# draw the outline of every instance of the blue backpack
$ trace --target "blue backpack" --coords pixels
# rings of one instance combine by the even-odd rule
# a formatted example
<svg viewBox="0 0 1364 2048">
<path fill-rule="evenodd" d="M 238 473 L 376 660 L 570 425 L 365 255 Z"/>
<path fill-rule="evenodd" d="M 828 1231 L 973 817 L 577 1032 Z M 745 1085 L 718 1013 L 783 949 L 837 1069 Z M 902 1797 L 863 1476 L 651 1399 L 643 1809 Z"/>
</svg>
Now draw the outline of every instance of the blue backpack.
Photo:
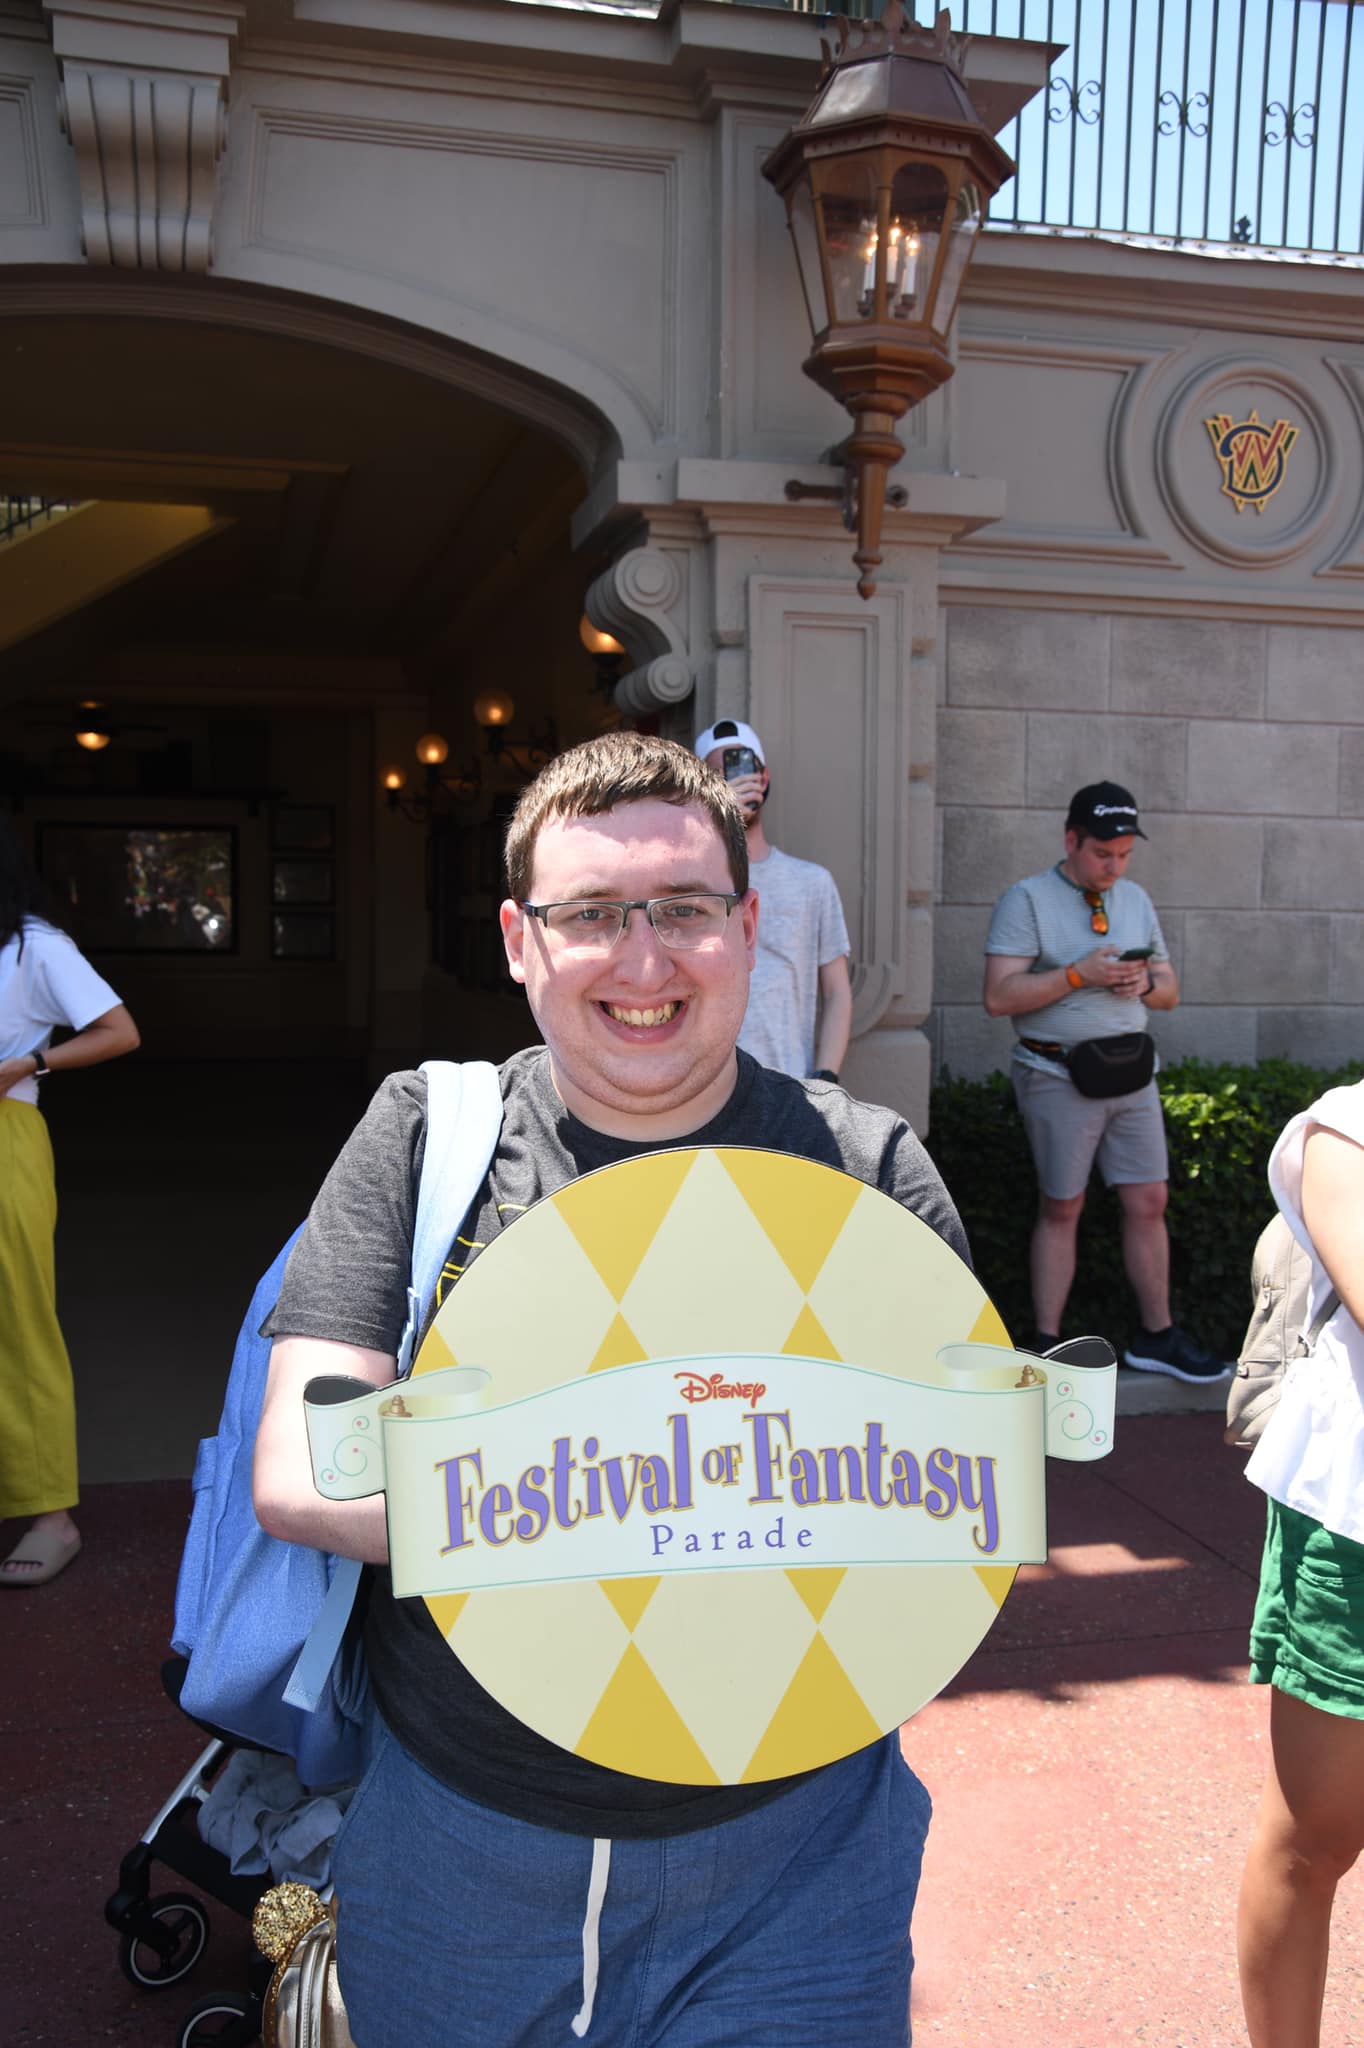
<svg viewBox="0 0 1364 2048">
<path fill-rule="evenodd" d="M 290 1755 L 305 1786 L 332 1785 L 355 1780 L 364 1768 L 369 1688 L 356 1631 L 346 1632 L 362 1568 L 358 1562 L 271 1537 L 259 1527 L 252 1505 L 252 1463 L 272 1344 L 259 1328 L 278 1300 L 285 1263 L 300 1232 L 296 1230 L 260 1281 L 238 1335 L 217 1436 L 199 1444 L 193 1479 L 193 1509 L 177 1585 L 172 1648 L 190 1660 L 179 1700 L 185 1710 L 250 1744 Z M 406 1323 L 398 1355 L 398 1377 L 410 1372 L 413 1348 L 452 1241 L 487 1171 L 501 1127 L 502 1105 L 497 1070 L 486 1062 L 424 1064 L 428 1090 L 426 1140 L 417 1203 Z"/>
</svg>

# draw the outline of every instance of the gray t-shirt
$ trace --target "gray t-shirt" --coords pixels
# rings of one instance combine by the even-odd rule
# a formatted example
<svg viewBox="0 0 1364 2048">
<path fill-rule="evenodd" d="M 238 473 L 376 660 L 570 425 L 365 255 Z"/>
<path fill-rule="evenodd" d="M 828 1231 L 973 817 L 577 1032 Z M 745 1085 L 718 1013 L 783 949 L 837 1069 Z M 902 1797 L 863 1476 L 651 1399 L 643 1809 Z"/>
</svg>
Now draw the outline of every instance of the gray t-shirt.
<svg viewBox="0 0 1364 2048">
<path fill-rule="evenodd" d="M 764 860 L 750 864 L 750 882 L 759 896 L 758 937 L 747 1008 L 738 1043 L 762 1064 L 801 1078 L 813 1072 L 819 969 L 850 952 L 849 939 L 836 884 L 827 869 L 774 848 Z"/>
<path fill-rule="evenodd" d="M 378 1709 L 410 1754 L 438 1779 L 481 1804 L 517 1818 L 593 1837 L 663 1837 L 730 1819 L 777 1796 L 796 1780 L 712 1789 L 645 1781 L 584 1761 L 532 1732 L 487 1694 L 447 1645 L 421 1599 L 394 1600 L 387 1570 L 373 1572 L 364 1639 Z M 305 1335 L 394 1352 L 403 1326 L 417 1183 L 425 1137 L 425 1077 L 409 1071 L 385 1080 L 320 1190 L 286 1270 L 279 1302 L 263 1327 L 270 1336 Z M 760 1146 L 827 1163 L 882 1189 L 929 1223 L 961 1256 L 969 1255 L 959 1219 L 934 1167 L 910 1128 L 890 1111 L 856 1101 L 829 1083 L 801 1083 L 764 1069 L 740 1053 L 738 1086 L 716 1119 L 671 1145 Z M 440 1292 L 530 1206 L 592 1170 L 669 1146 L 612 1139 L 585 1126 L 564 1107 L 553 1087 L 545 1049 L 517 1053 L 500 1069 L 505 1117 L 490 1172 L 453 1245 Z"/>
<path fill-rule="evenodd" d="M 1169 958 L 1154 906 L 1143 888 L 1123 876 L 1103 893 L 1110 929 L 1105 937 L 1094 932 L 1084 893 L 1057 866 L 1012 885 L 996 902 L 985 944 L 986 954 L 1031 959 L 1033 973 L 1043 973 L 1079 960 L 1098 946 L 1112 945 L 1119 951 L 1150 945 L 1153 961 Z M 1059 1001 L 1011 1019 L 1016 1038 L 1029 1037 L 1070 1046 L 1089 1039 L 1148 1029 L 1148 1013 L 1139 998 L 1123 998 L 1106 989 L 1090 988 L 1068 992 Z M 1054 1075 L 1055 1063 L 1018 1045 L 1013 1056 L 1020 1063 Z"/>
</svg>

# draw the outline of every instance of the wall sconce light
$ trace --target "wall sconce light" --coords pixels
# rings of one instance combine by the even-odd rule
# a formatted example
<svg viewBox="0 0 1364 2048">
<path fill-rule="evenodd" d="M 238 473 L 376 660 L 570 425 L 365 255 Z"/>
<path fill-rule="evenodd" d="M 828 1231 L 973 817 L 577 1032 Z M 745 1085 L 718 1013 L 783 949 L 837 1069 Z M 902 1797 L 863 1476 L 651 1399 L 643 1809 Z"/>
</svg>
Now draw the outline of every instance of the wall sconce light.
<svg viewBox="0 0 1364 2048">
<path fill-rule="evenodd" d="M 804 372 L 850 411 L 855 427 L 838 452 L 847 472 L 847 488 L 787 483 L 786 496 L 843 499 L 845 525 L 857 534 L 858 590 L 865 599 L 875 592 L 888 473 L 905 452 L 894 430 L 901 417 L 954 373 L 947 337 L 989 200 L 1015 168 L 973 106 L 960 72 L 962 50 L 944 8 L 931 29 L 906 19 L 902 0 L 888 0 L 879 22 L 836 17 L 838 48 L 823 44 L 825 63 L 818 91 L 803 116 L 761 167 L 784 200 L 813 336 Z"/>
<path fill-rule="evenodd" d="M 509 726 L 515 715 L 515 702 L 508 692 L 495 688 L 480 693 L 475 699 L 472 708 L 475 721 L 486 730 Z"/>
<path fill-rule="evenodd" d="M 424 787 L 404 797 L 408 774 L 397 762 L 382 768 L 379 780 L 390 810 L 399 811 L 412 822 L 424 822 L 476 797 L 485 782 L 485 762 L 507 761 L 526 783 L 534 779 L 540 768 L 561 749 L 554 721 L 550 719 L 524 743 L 512 743 L 503 735 L 515 716 L 515 700 L 505 691 L 496 688 L 482 693 L 474 700 L 473 713 L 485 736 L 485 757 L 477 757 L 454 773 L 443 773 L 450 754 L 449 742 L 438 732 L 427 732 L 418 739 L 414 751 L 425 772 Z"/>
<path fill-rule="evenodd" d="M 579 622 L 579 639 L 586 652 L 593 658 L 595 674 L 595 687 L 604 695 L 612 698 L 626 657 L 626 650 L 621 642 L 609 633 L 595 626 L 585 611 Z"/>
</svg>

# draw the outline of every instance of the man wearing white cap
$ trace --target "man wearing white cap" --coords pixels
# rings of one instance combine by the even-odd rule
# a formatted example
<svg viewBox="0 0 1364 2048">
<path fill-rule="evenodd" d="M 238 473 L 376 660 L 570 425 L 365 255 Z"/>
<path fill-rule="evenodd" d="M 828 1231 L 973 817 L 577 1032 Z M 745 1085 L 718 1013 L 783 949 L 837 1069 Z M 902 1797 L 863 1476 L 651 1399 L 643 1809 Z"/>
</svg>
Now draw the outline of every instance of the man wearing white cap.
<svg viewBox="0 0 1364 2048">
<path fill-rule="evenodd" d="M 761 817 L 770 786 L 762 744 L 752 726 L 728 718 L 718 720 L 697 736 L 694 752 L 728 782 L 745 815 L 751 882 L 760 900 L 757 952 L 739 1045 L 763 1064 L 797 1077 L 837 1082 L 850 1035 L 852 1000 L 848 961 L 849 941 L 838 891 L 831 873 L 820 865 L 789 855 L 767 841 Z"/>
</svg>

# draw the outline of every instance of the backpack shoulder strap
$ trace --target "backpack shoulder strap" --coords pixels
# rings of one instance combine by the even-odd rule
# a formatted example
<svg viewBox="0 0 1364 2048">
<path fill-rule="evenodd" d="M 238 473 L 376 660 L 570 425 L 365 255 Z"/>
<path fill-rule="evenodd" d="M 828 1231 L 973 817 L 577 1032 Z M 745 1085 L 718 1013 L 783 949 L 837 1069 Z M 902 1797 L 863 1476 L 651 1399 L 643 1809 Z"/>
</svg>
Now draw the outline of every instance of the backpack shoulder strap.
<svg viewBox="0 0 1364 2048">
<path fill-rule="evenodd" d="M 416 1337 L 456 1231 L 479 1188 L 495 1151 L 503 1114 L 498 1070 L 488 1062 L 451 1063 L 434 1061 L 423 1064 L 428 1090 L 427 1130 L 418 1194 L 408 1294 L 408 1316 L 396 1359 L 399 1378 L 409 1373 Z M 354 1601 L 362 1566 L 355 1560 L 338 1557 L 327 1595 L 291 1674 L 284 1696 L 286 1703 L 315 1711 L 335 1660 Z"/>
<path fill-rule="evenodd" d="M 428 1096 L 426 1135 L 418 1192 L 408 1296 L 408 1318 L 398 1354 L 398 1373 L 401 1378 L 410 1371 L 414 1346 L 456 1231 L 478 1191 L 495 1151 L 503 1114 L 499 1075 L 492 1063 L 430 1061 L 423 1064 Z"/>
</svg>

